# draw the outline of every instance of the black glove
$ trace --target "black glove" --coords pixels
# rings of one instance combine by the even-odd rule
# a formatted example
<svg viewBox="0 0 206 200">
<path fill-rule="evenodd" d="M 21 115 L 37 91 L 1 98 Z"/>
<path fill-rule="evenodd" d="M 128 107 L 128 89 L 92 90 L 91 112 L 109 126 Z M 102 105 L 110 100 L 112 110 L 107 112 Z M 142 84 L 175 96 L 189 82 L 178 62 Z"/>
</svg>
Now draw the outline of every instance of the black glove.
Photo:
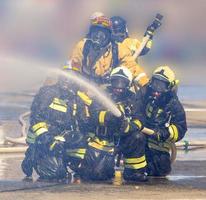
<svg viewBox="0 0 206 200">
<path fill-rule="evenodd" d="M 146 31 L 144 35 L 144 36 L 149 35 L 150 37 L 151 40 L 154 34 L 154 31 L 161 26 L 162 22 L 161 24 L 161 18 L 162 20 L 163 16 L 159 14 L 158 13 L 155 19 L 152 23 L 152 24 L 148 26 Z"/>
<path fill-rule="evenodd" d="M 120 125 L 122 118 L 123 120 L 123 115 L 122 114 L 119 116 L 115 116 L 112 112 L 108 111 L 107 110 L 105 117 L 105 125 L 111 124 L 115 125 L 119 124 L 117 125 Z"/>
<path fill-rule="evenodd" d="M 59 135 L 57 136 L 55 136 L 54 139 L 49 148 L 49 150 L 55 152 L 55 153 L 59 153 L 61 154 L 64 150 L 65 138 L 63 136 Z"/>
<path fill-rule="evenodd" d="M 53 139 L 52 135 L 47 132 L 48 133 L 44 133 L 40 135 L 36 138 L 36 144 L 39 145 L 46 145 L 51 143 Z"/>
<path fill-rule="evenodd" d="M 155 130 L 153 135 L 152 135 L 149 137 L 159 142 L 164 142 L 168 139 L 170 135 L 167 129 L 165 128 L 160 128 L 162 129 L 157 129 Z"/>
</svg>

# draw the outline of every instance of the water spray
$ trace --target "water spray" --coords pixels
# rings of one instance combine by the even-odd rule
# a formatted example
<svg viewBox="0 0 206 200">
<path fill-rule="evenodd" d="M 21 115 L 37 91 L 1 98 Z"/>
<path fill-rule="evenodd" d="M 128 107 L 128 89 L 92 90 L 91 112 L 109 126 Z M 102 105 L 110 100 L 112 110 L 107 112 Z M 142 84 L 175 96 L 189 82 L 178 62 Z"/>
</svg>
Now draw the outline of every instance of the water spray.
<svg viewBox="0 0 206 200">
<path fill-rule="evenodd" d="M 73 72 L 66 72 L 59 69 L 56 69 L 52 71 L 58 75 L 62 75 L 64 76 L 86 90 L 88 90 L 94 97 L 99 103 L 107 109 L 111 111 L 115 116 L 120 117 L 121 115 L 121 113 L 115 104 L 101 88 L 93 82 L 89 80 L 88 80 L 80 75 Z"/>
</svg>

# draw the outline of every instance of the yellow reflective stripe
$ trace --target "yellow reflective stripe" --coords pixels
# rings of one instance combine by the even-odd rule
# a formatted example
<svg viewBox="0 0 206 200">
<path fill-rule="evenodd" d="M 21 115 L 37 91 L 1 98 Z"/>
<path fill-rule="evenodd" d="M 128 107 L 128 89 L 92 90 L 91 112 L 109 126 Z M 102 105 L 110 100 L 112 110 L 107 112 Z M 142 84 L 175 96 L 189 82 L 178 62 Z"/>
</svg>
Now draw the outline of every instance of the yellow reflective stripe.
<svg viewBox="0 0 206 200">
<path fill-rule="evenodd" d="M 136 120 L 133 120 L 133 123 L 138 126 L 139 130 L 140 129 L 142 128 L 142 124 L 141 121 L 137 120 L 139 119 L 134 119 Z"/>
<path fill-rule="evenodd" d="M 110 152 L 114 152 L 114 148 L 112 147 L 107 147 L 102 145 L 95 142 L 89 142 L 88 145 L 92 147 L 103 151 Z"/>
<path fill-rule="evenodd" d="M 49 106 L 51 108 L 58 111 L 63 112 L 67 112 L 67 107 L 66 103 L 62 100 L 57 98 L 54 98 L 53 101 Z"/>
<path fill-rule="evenodd" d="M 72 153 L 68 153 L 68 156 L 78 158 L 84 159 L 85 154 L 84 156 L 84 154 Z"/>
<path fill-rule="evenodd" d="M 34 143 L 36 138 L 36 137 L 33 133 L 29 132 L 27 135 L 26 140 L 28 143 Z"/>
<path fill-rule="evenodd" d="M 136 164 L 137 163 L 141 163 L 146 160 L 145 155 L 141 156 L 143 157 L 135 158 L 126 158 L 125 157 L 124 162 L 128 164 L 133 164 L 131 163 L 135 164 L 134 163 Z"/>
<path fill-rule="evenodd" d="M 30 143 L 34 143 L 35 141 L 35 137 L 31 137 L 27 136 L 26 141 L 26 142 Z"/>
<path fill-rule="evenodd" d="M 51 152 L 57 143 L 57 141 L 55 141 L 50 145 L 49 150 L 50 148 Z"/>
<path fill-rule="evenodd" d="M 104 124 L 106 113 L 106 111 L 100 111 L 99 116 L 99 122 L 101 125 L 105 125 Z"/>
<path fill-rule="evenodd" d="M 48 125 L 44 122 L 40 122 L 32 126 L 32 130 L 36 135 L 37 136 L 38 136 L 48 131 Z"/>
<path fill-rule="evenodd" d="M 164 152 L 169 152 L 169 148 L 168 148 L 165 146 L 160 146 L 156 144 L 152 143 L 148 143 L 148 147 L 152 149 Z"/>
<path fill-rule="evenodd" d="M 82 148 L 78 149 L 67 149 L 66 152 L 69 153 L 74 153 L 85 154 L 86 153 L 86 149 Z"/>
<path fill-rule="evenodd" d="M 86 149 L 70 149 L 66 150 L 68 156 L 79 158 L 84 159 L 85 153 L 86 153 Z"/>
<path fill-rule="evenodd" d="M 78 91 L 77 94 L 84 102 L 86 105 L 90 106 L 92 103 L 92 101 L 85 93 Z"/>
<path fill-rule="evenodd" d="M 124 133 L 128 133 L 130 128 L 130 127 L 129 123 L 124 131 Z"/>
<path fill-rule="evenodd" d="M 65 142 L 65 139 L 62 135 L 58 135 L 53 138 L 58 141 Z"/>
<path fill-rule="evenodd" d="M 75 116 L 77 111 L 77 104 L 75 102 L 73 105 L 73 111 L 72 115 Z"/>
<path fill-rule="evenodd" d="M 171 124 L 168 128 L 170 134 L 169 139 L 171 141 L 176 142 L 178 138 L 178 130 L 176 126 L 172 124 L 172 126 Z"/>
<path fill-rule="evenodd" d="M 92 140 L 99 144 L 106 146 L 112 146 L 113 148 L 114 144 L 112 141 L 111 143 L 105 140 L 100 140 L 100 139 L 96 137 Z"/>
<path fill-rule="evenodd" d="M 85 106 L 85 111 L 86 117 L 90 117 L 90 115 L 89 111 L 88 106 Z"/>
<path fill-rule="evenodd" d="M 150 49 L 152 46 L 152 42 L 153 44 L 152 40 L 149 40 L 146 45 L 146 47 Z"/>
<path fill-rule="evenodd" d="M 117 108 L 123 113 L 125 113 L 124 106 L 121 104 L 117 104 Z"/>
<path fill-rule="evenodd" d="M 108 152 L 113 152 L 114 150 L 114 143 L 109 143 L 108 141 L 104 140 L 99 140 L 98 138 L 94 138 L 93 140 L 88 143 L 88 145 L 100 150 L 102 150 Z"/>
<path fill-rule="evenodd" d="M 72 66 L 65 65 L 64 67 L 63 65 L 63 70 L 69 70 L 76 71 L 80 71 L 80 68 Z"/>
<path fill-rule="evenodd" d="M 39 129 L 35 132 L 37 136 L 38 136 L 48 131 L 48 129 L 46 128 L 41 128 Z"/>
<path fill-rule="evenodd" d="M 126 167 L 124 168 L 136 169 L 140 169 L 146 167 L 147 163 L 145 160 L 144 162 L 136 164 L 129 164 L 123 165 Z"/>
</svg>

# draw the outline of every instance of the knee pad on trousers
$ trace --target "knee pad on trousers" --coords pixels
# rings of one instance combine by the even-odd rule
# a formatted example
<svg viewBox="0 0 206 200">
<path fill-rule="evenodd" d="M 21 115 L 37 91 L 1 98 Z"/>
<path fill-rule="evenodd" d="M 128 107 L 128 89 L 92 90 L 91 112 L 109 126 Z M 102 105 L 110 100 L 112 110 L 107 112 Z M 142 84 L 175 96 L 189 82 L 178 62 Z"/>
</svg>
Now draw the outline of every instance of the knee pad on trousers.
<svg viewBox="0 0 206 200">
<path fill-rule="evenodd" d="M 168 154 L 161 154 L 159 155 L 153 155 L 153 156 L 152 160 L 148 161 L 148 170 L 147 170 L 149 175 L 152 176 L 164 176 L 168 175 L 171 171 L 171 166 L 170 155 Z"/>
<path fill-rule="evenodd" d="M 114 177 L 114 166 L 115 164 L 114 157 L 113 153 L 111 153 L 100 150 L 93 148 L 88 148 L 84 159 L 82 163 L 81 170 L 81 176 L 83 179 L 94 180 L 106 180 L 110 179 Z"/>
<path fill-rule="evenodd" d="M 142 155 L 145 150 L 146 138 L 144 134 L 137 132 L 133 133 L 132 133 L 129 135 L 121 138 L 120 143 L 120 148 L 124 155 L 133 155 L 133 153 L 135 153 L 134 155 L 136 155 L 137 152 L 141 152 Z"/>
<path fill-rule="evenodd" d="M 34 167 L 37 173 L 40 177 L 40 178 L 45 179 L 62 179 L 66 177 L 67 175 L 67 171 L 66 167 L 62 158 L 55 157 L 55 156 L 46 155 L 36 160 L 35 167 Z"/>
</svg>

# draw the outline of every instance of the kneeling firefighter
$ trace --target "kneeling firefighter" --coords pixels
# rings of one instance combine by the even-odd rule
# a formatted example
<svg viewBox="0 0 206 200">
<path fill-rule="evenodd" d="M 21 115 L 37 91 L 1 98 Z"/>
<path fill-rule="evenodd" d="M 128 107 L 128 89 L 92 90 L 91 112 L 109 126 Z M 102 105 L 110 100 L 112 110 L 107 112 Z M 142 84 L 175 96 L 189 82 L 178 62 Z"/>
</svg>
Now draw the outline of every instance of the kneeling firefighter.
<svg viewBox="0 0 206 200">
<path fill-rule="evenodd" d="M 25 154 L 25 157 L 22 163 L 22 169 L 26 176 L 31 176 L 34 168 L 40 177 L 46 179 L 61 179 L 66 177 L 68 173 L 66 167 L 68 160 L 64 149 L 71 149 L 75 146 L 77 152 L 81 146 L 81 150 L 86 145 L 84 134 L 79 131 L 85 128 L 80 118 L 84 113 L 85 104 L 82 98 L 83 93 L 79 91 L 65 78 L 62 76 L 56 84 L 48 86 L 43 86 L 39 91 L 34 98 L 31 108 L 30 125 L 29 132 L 27 136 L 27 142 L 29 147 Z M 77 114 L 81 112 L 81 116 Z M 76 122 L 79 121 L 79 124 Z"/>
<path fill-rule="evenodd" d="M 140 90 L 137 94 L 137 113 L 138 117 L 144 124 L 144 126 L 154 130 L 154 134 L 147 137 L 147 141 L 146 156 L 148 165 L 147 170 L 148 175 L 155 176 L 164 176 L 170 173 L 171 169 L 170 155 L 169 153 L 170 147 L 169 143 L 174 143 L 182 139 L 187 131 L 187 127 L 185 113 L 184 109 L 177 96 L 177 86 L 178 80 L 175 79 L 175 75 L 173 71 L 167 66 L 159 66 L 153 73 L 152 77 L 147 85 L 140 89 Z"/>
<path fill-rule="evenodd" d="M 117 151 L 115 146 L 117 146 L 118 152 L 122 153 L 124 157 L 124 171 L 123 175 L 125 180 L 144 181 L 146 180 L 145 169 L 146 171 L 145 148 L 145 136 L 140 131 L 142 128 L 142 124 L 136 117 L 135 98 L 135 94 L 129 90 L 132 79 L 132 75 L 129 69 L 121 66 L 116 68 L 112 71 L 110 76 L 111 82 L 110 86 L 108 87 L 108 91 L 114 101 L 121 112 L 121 116 L 119 117 L 114 116 L 110 111 L 105 110 L 98 104 L 93 102 L 90 108 L 91 117 L 94 128 L 95 137 L 90 139 L 85 157 L 82 163 L 82 178 L 92 180 L 107 180 L 114 177 L 115 155 Z"/>
</svg>

